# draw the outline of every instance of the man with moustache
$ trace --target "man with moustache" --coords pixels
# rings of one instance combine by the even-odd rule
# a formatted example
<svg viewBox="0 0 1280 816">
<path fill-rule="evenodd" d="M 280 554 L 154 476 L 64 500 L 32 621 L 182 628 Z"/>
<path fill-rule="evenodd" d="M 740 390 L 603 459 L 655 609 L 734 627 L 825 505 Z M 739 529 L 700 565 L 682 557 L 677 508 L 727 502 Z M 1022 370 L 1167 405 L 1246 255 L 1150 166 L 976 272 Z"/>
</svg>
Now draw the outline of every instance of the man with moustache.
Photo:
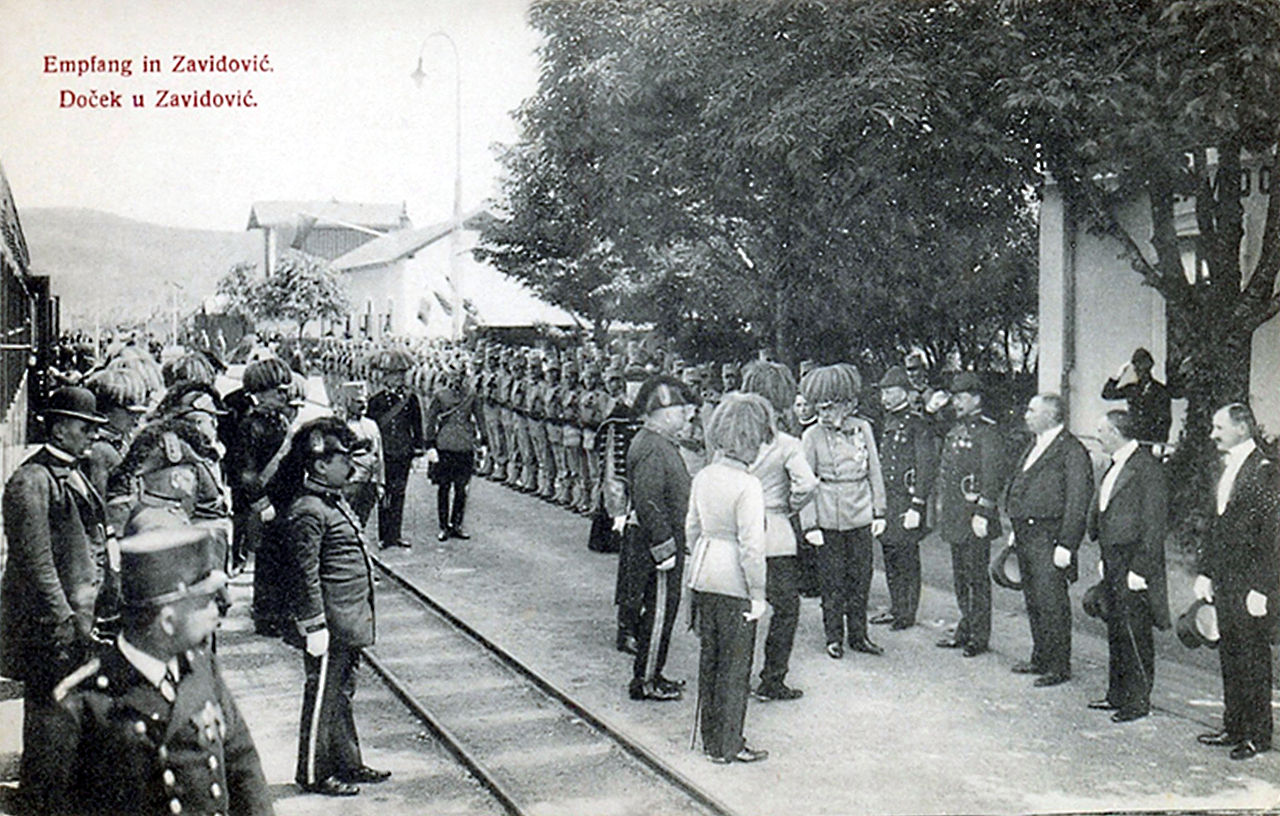
<svg viewBox="0 0 1280 816">
<path fill-rule="evenodd" d="M 1219 652 L 1224 692 L 1223 730 L 1199 735 L 1200 743 L 1213 746 L 1232 746 L 1231 759 L 1245 760 L 1271 749 L 1273 727 L 1271 700 L 1273 646 L 1280 594 L 1280 477 L 1276 463 L 1265 456 L 1255 443 L 1256 423 L 1251 409 L 1243 403 L 1230 403 L 1213 415 L 1211 436 L 1224 460 L 1216 485 L 1213 512 L 1199 558 L 1200 574 L 1194 583 L 1197 597 L 1215 604 L 1220 632 Z"/>
</svg>

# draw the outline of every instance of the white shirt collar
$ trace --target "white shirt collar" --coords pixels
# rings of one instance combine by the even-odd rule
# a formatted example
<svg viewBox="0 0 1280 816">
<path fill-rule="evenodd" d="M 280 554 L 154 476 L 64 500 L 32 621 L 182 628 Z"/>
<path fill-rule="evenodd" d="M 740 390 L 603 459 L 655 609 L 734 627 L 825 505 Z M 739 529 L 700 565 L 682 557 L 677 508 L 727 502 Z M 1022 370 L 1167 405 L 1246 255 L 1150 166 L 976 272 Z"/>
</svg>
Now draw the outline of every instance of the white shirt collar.
<svg viewBox="0 0 1280 816">
<path fill-rule="evenodd" d="M 166 676 L 168 667 L 166 662 L 135 647 L 126 640 L 123 634 L 117 636 L 117 647 L 128 662 L 132 665 L 154 686 L 159 689 Z"/>
<path fill-rule="evenodd" d="M 1049 429 L 1036 434 L 1036 445 L 1042 447 L 1047 447 L 1060 434 L 1064 427 L 1061 423 Z"/>
<path fill-rule="evenodd" d="M 1113 464 L 1117 469 L 1123 466 L 1127 460 L 1137 449 L 1139 445 L 1138 440 L 1129 440 L 1114 452 L 1111 456 Z"/>
<path fill-rule="evenodd" d="M 1229 463 L 1236 462 L 1243 462 L 1256 448 L 1256 441 L 1251 437 L 1240 443 L 1239 443 L 1228 450 L 1224 455 L 1224 460 Z"/>
<path fill-rule="evenodd" d="M 43 446 L 48 453 L 61 462 L 68 464 L 74 464 L 77 458 L 50 443 L 47 443 Z"/>
</svg>

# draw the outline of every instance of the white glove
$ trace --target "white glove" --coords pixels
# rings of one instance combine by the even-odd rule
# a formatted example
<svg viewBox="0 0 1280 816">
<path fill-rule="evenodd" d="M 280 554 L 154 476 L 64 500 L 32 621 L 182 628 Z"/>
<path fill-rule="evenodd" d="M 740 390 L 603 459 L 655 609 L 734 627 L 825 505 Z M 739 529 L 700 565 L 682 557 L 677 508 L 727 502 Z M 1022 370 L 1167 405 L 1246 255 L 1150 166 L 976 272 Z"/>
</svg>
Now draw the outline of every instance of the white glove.
<svg viewBox="0 0 1280 816">
<path fill-rule="evenodd" d="M 1127 575 L 1127 585 L 1129 590 L 1136 592 L 1146 590 L 1148 586 L 1145 578 L 1130 570 Z"/>
<path fill-rule="evenodd" d="M 1071 562 L 1071 551 L 1067 548 L 1058 544 L 1054 549 L 1053 556 L 1053 561 L 1056 568 L 1065 569 L 1069 567 Z"/>
<path fill-rule="evenodd" d="M 310 655 L 318 657 L 323 655 L 328 652 L 330 636 L 327 628 L 322 628 L 306 634 L 306 652 Z"/>
<path fill-rule="evenodd" d="M 1213 599 L 1212 581 L 1208 576 L 1202 575 L 1198 575 L 1193 585 L 1193 590 L 1195 597 L 1207 603 L 1212 603 Z"/>
<path fill-rule="evenodd" d="M 1246 603 L 1246 607 L 1250 615 L 1254 617 L 1264 617 L 1267 613 L 1267 596 L 1254 590 L 1250 590 L 1245 599 Z"/>
<path fill-rule="evenodd" d="M 753 599 L 750 603 L 750 609 L 743 614 L 745 620 L 749 622 L 760 619 L 764 614 L 768 608 L 768 603 L 764 600 Z"/>
<path fill-rule="evenodd" d="M 626 516 L 615 516 L 612 521 L 612 530 L 617 533 L 621 534 L 624 530 L 627 518 Z"/>
<path fill-rule="evenodd" d="M 816 547 L 821 546 L 825 543 L 823 534 L 820 529 L 814 529 L 805 533 L 805 539 L 811 544 Z"/>
<path fill-rule="evenodd" d="M 950 400 L 950 394 L 943 390 L 936 390 L 930 397 L 925 407 L 925 411 L 930 414 L 934 414 L 938 412 L 947 405 Z"/>
<path fill-rule="evenodd" d="M 903 528 L 907 530 L 916 530 L 920 525 L 922 520 L 921 515 L 918 510 L 911 508 L 906 511 L 903 515 Z"/>
<path fill-rule="evenodd" d="M 673 569 L 676 563 L 676 559 L 674 555 L 672 555 L 658 564 L 657 564 L 656 569 L 661 572 L 665 572 Z"/>
<path fill-rule="evenodd" d="M 887 527 L 886 519 L 880 518 L 876 518 L 872 520 L 871 529 L 871 533 L 873 537 L 879 537 L 884 533 Z"/>
<path fill-rule="evenodd" d="M 276 516 L 276 511 L 273 505 L 269 504 L 260 511 L 260 518 L 265 523 L 271 522 Z"/>
<path fill-rule="evenodd" d="M 979 515 L 974 515 L 971 519 L 971 528 L 975 536 L 981 539 L 985 539 L 989 532 L 987 519 L 983 516 Z"/>
<path fill-rule="evenodd" d="M 431 448 L 426 451 L 425 457 L 427 462 L 433 464 L 438 463 L 440 458 L 438 452 L 435 448 Z"/>
<path fill-rule="evenodd" d="M 1100 579 L 1105 579 L 1105 566 L 1103 561 L 1099 559 L 1098 566 L 1098 573 Z"/>
</svg>

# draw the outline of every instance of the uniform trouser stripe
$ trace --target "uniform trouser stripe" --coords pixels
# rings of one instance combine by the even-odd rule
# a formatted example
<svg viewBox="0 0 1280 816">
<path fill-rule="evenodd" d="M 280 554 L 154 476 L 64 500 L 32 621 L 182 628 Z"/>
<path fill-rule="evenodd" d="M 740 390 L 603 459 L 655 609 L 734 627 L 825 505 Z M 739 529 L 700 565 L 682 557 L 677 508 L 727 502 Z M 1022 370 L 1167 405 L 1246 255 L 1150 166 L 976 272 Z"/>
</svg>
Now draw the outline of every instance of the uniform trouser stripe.
<svg viewBox="0 0 1280 816">
<path fill-rule="evenodd" d="M 649 681 L 655 678 L 657 658 L 661 643 L 665 621 L 667 598 L 667 575 L 660 571 L 657 576 L 656 584 L 655 607 L 654 621 L 646 655 L 645 680 Z"/>
<path fill-rule="evenodd" d="M 323 699 L 327 685 L 327 676 L 329 664 L 329 653 L 327 650 L 320 659 L 319 679 L 311 713 L 306 763 L 306 777 L 308 785 L 314 785 L 317 781 L 315 777 L 317 740 L 320 728 L 320 719 L 323 706 Z"/>
</svg>

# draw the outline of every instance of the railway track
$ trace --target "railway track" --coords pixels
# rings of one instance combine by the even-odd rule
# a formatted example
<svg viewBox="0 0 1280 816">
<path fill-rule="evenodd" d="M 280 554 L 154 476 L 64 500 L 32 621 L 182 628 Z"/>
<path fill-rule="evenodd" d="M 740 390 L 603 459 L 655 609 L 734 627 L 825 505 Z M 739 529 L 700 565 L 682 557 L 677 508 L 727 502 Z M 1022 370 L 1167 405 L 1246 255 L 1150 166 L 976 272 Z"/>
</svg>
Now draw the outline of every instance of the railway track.
<svg viewBox="0 0 1280 816">
<path fill-rule="evenodd" d="M 447 610 L 380 558 L 371 556 L 384 579 L 379 587 L 378 612 L 381 633 L 377 646 L 363 650 L 368 665 L 424 725 L 508 813 L 601 816 L 612 814 L 711 814 L 733 816 L 734 812 L 617 728 L 595 714 Z"/>
</svg>

